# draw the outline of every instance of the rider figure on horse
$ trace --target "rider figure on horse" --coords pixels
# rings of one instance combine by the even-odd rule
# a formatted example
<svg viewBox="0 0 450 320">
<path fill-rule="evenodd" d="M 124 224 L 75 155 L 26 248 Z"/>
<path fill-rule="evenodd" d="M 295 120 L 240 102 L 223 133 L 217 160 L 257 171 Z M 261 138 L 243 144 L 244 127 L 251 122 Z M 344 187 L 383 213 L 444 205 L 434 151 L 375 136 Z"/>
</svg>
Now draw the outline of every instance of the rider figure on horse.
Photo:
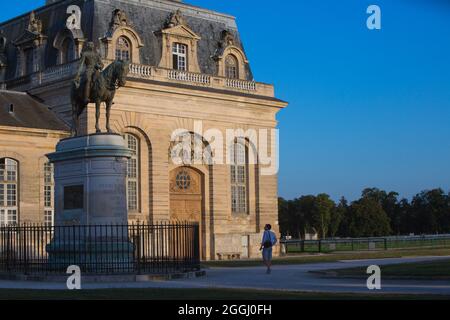
<svg viewBox="0 0 450 320">
<path fill-rule="evenodd" d="M 101 70 L 103 69 L 104 65 L 102 61 L 101 56 L 95 49 L 93 42 L 87 42 L 81 54 L 81 59 L 79 68 L 76 76 L 74 81 L 77 89 L 81 86 L 81 78 L 84 69 L 85 80 L 85 84 L 83 96 L 83 100 L 86 105 L 90 102 L 90 100 L 92 85 L 99 76 Z"/>
</svg>

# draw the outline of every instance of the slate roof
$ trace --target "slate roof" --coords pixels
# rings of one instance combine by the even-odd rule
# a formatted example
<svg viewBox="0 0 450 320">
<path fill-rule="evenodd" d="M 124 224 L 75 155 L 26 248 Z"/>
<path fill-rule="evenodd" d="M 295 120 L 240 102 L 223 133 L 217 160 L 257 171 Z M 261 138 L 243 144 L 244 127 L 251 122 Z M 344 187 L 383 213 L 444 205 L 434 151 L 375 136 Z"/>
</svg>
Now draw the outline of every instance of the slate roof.
<svg viewBox="0 0 450 320">
<path fill-rule="evenodd" d="M 45 59 L 45 63 L 47 67 L 55 65 L 57 58 L 57 51 L 53 46 L 53 42 L 58 32 L 65 27 L 67 17 L 66 10 L 70 4 L 78 5 L 82 11 L 82 29 L 86 38 L 94 42 L 100 47 L 99 38 L 104 37 L 108 30 L 113 10 L 118 9 L 123 10 L 143 41 L 144 46 L 140 51 L 142 64 L 157 66 L 160 60 L 162 50 L 161 45 L 154 33 L 162 29 L 167 18 L 174 11 L 180 9 L 189 27 L 202 38 L 198 44 L 198 53 L 199 65 L 202 73 L 213 75 L 217 75 L 216 64 L 212 56 L 216 53 L 222 30 L 228 30 L 235 35 L 236 45 L 244 49 L 240 39 L 235 19 L 234 17 L 209 10 L 196 7 L 182 2 L 166 0 L 60 0 L 35 10 L 36 16 L 43 21 L 43 34 L 48 37 Z M 0 24 L 0 30 L 3 30 L 6 37 L 10 43 L 17 39 L 22 35 L 28 24 L 29 12 L 23 15 Z M 8 45 L 8 66 L 16 66 L 16 51 L 14 45 Z M 15 73 L 14 67 L 8 67 L 7 79 L 13 78 Z M 254 80 L 249 65 L 247 71 L 247 80 Z"/>
<path fill-rule="evenodd" d="M 7 126 L 40 129 L 68 131 L 71 129 L 59 119 L 57 117 L 48 107 L 26 93 L 4 90 L 0 90 L 0 126 Z M 10 112 L 10 106 L 12 105 L 14 112 Z"/>
</svg>

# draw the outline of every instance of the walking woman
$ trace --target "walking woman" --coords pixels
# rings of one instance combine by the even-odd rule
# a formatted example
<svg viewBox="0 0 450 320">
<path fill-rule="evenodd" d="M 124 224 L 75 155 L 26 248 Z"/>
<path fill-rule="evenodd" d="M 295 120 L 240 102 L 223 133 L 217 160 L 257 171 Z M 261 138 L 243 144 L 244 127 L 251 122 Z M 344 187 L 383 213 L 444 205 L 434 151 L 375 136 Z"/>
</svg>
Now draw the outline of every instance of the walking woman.
<svg viewBox="0 0 450 320">
<path fill-rule="evenodd" d="M 264 229 L 264 233 L 262 238 L 261 247 L 264 264 L 266 265 L 267 269 L 267 274 L 271 273 L 272 260 L 272 256 L 273 246 L 275 246 L 277 242 L 277 239 L 275 234 L 272 230 L 271 232 L 272 226 L 269 224 L 267 224 Z"/>
</svg>

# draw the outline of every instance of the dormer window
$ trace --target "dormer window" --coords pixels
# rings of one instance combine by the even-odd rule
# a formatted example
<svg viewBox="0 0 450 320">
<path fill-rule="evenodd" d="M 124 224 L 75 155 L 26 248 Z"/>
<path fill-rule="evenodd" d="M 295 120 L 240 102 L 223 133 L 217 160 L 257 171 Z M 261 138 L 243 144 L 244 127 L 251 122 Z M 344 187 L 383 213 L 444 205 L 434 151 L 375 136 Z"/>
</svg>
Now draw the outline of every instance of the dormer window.
<svg viewBox="0 0 450 320">
<path fill-rule="evenodd" d="M 27 48 L 29 49 L 24 50 L 24 62 L 23 75 L 27 75 L 33 73 L 34 71 L 34 56 L 33 58 L 34 52 L 32 48 Z"/>
<path fill-rule="evenodd" d="M 60 54 L 60 63 L 63 64 L 70 62 L 74 60 L 75 60 L 75 51 L 74 42 L 71 37 L 67 37 L 63 42 Z"/>
<path fill-rule="evenodd" d="M 179 43 L 174 43 L 172 52 L 173 58 L 173 69 L 183 71 L 187 71 L 187 46 L 183 44 Z"/>
<path fill-rule="evenodd" d="M 59 31 L 55 37 L 53 43 L 53 47 L 58 51 L 56 64 L 60 65 L 69 63 L 79 58 L 85 41 L 84 36 L 81 30 L 77 29 L 70 29 L 64 28 Z"/>
<path fill-rule="evenodd" d="M 237 42 L 233 33 L 227 30 L 223 30 L 221 37 L 221 40 L 218 44 L 218 48 L 215 53 L 214 58 L 217 62 L 217 76 L 224 77 L 230 79 L 235 79 L 246 80 L 249 76 L 247 68 L 248 61 L 241 47 L 237 46 Z"/>
<path fill-rule="evenodd" d="M 239 63 L 236 57 L 235 56 L 230 54 L 230 55 L 227 56 L 225 62 L 225 75 L 227 78 L 234 79 L 238 79 L 239 77 Z"/>
<path fill-rule="evenodd" d="M 198 42 L 202 39 L 189 28 L 181 10 L 178 10 L 170 14 L 162 30 L 155 33 L 155 34 L 160 40 L 162 50 L 161 59 L 158 65 L 161 68 L 172 69 L 182 71 L 182 72 L 187 71 L 194 73 L 201 73 L 198 61 Z"/>
<path fill-rule="evenodd" d="M 110 61 L 117 60 L 127 61 L 133 64 L 141 64 L 141 54 L 140 50 L 144 45 L 139 35 L 132 25 L 130 20 L 128 18 L 126 12 L 120 9 L 115 9 L 113 12 L 109 28 L 104 37 L 100 39 L 103 45 L 104 57 L 105 59 Z"/>
<path fill-rule="evenodd" d="M 116 60 L 118 60 L 129 61 L 131 56 L 131 48 L 130 43 L 125 37 L 121 36 L 122 37 L 119 37 L 116 43 L 116 52 L 115 56 Z"/>
<path fill-rule="evenodd" d="M 41 20 L 37 18 L 34 12 L 31 12 L 29 18 L 28 25 L 18 38 L 13 43 L 17 50 L 16 77 L 22 77 L 44 69 L 45 63 L 45 56 L 44 52 L 46 47 L 47 37 L 42 33 L 43 29 L 43 24 Z"/>
</svg>

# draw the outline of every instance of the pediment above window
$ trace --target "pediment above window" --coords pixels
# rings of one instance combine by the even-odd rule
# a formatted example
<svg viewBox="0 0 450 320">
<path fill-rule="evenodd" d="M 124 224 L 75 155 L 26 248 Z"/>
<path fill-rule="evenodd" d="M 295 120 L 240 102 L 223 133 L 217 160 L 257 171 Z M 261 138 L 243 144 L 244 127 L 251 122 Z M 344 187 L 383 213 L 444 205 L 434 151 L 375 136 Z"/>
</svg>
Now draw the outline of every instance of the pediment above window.
<svg viewBox="0 0 450 320">
<path fill-rule="evenodd" d="M 35 13 L 31 11 L 29 18 L 28 26 L 24 31 L 14 42 L 15 46 L 19 47 L 22 46 L 38 46 L 42 44 L 47 38 L 43 33 L 43 28 L 42 21 L 36 17 Z"/>
<path fill-rule="evenodd" d="M 53 45 L 58 51 L 57 63 L 62 64 L 67 63 L 80 57 L 83 46 L 86 40 L 83 33 L 81 29 L 72 29 L 64 28 L 57 34 L 54 40 Z"/>
<path fill-rule="evenodd" d="M 198 62 L 198 53 L 197 55 L 198 41 L 202 39 L 185 24 L 179 24 L 164 29 L 156 33 L 156 36 L 161 37 L 162 49 L 162 54 L 159 67 L 171 69 L 179 69 L 174 64 L 174 48 L 181 45 L 186 48 L 186 67 L 184 71 L 199 73 L 201 72 Z"/>
<path fill-rule="evenodd" d="M 23 34 L 17 38 L 14 42 L 15 46 L 20 46 L 27 45 L 29 44 L 30 46 L 36 42 L 38 42 L 35 44 L 39 45 L 43 40 L 47 39 L 47 37 L 39 33 L 32 32 L 27 30 L 25 30 Z"/>
<path fill-rule="evenodd" d="M 47 40 L 47 36 L 43 34 L 43 25 L 41 20 L 37 18 L 34 12 L 32 12 L 29 17 L 29 22 L 27 27 L 23 32 L 13 43 L 17 49 L 17 53 L 16 76 L 18 77 L 42 70 L 44 68 L 45 54 L 45 48 Z"/>
<path fill-rule="evenodd" d="M 131 63 L 140 64 L 140 48 L 144 47 L 143 42 L 131 23 L 128 19 L 124 11 L 116 9 L 113 14 L 109 29 L 104 38 L 100 39 L 103 44 L 105 58 L 112 61 L 117 58 L 116 50 L 120 43 L 124 41 L 129 43 L 129 51 L 128 56 Z"/>
<path fill-rule="evenodd" d="M 190 39 L 198 41 L 202 38 L 199 36 L 188 27 L 184 25 L 179 25 L 169 28 L 168 28 L 161 30 L 161 33 L 167 35 L 183 38 Z"/>
<path fill-rule="evenodd" d="M 235 56 L 240 59 L 243 63 L 248 63 L 248 61 L 243 51 L 238 47 L 233 45 L 234 46 L 229 46 L 219 52 L 219 54 L 215 57 L 218 59 L 222 59 L 230 54 L 234 55 Z"/>
</svg>

